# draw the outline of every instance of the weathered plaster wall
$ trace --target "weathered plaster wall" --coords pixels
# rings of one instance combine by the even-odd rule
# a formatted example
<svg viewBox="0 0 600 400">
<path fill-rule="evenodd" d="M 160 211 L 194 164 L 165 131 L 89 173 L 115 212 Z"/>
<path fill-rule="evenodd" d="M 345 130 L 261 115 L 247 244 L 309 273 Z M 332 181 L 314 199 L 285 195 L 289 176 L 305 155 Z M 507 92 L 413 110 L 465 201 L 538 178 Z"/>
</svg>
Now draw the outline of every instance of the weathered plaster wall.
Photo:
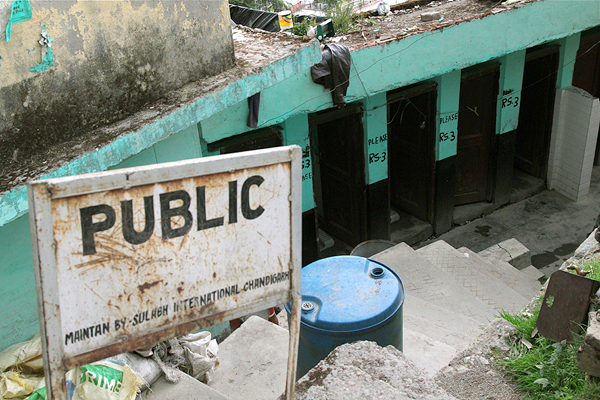
<svg viewBox="0 0 600 400">
<path fill-rule="evenodd" d="M 170 91 L 205 76 L 216 74 L 232 66 L 234 61 L 233 46 L 227 0 L 203 1 L 66 1 L 31 0 L 32 19 L 13 25 L 10 41 L 0 41 L 0 168 L 30 154 L 35 154 L 52 144 L 77 137 L 80 132 L 121 119 L 141 109 L 146 103 L 160 98 Z M 44 29 L 51 40 L 53 63 L 45 72 L 33 70 L 42 60 L 42 47 L 38 42 Z"/>
<path fill-rule="evenodd" d="M 180 108 L 166 116 L 145 125 L 131 133 L 120 137 L 112 142 L 89 153 L 62 167 L 41 176 L 41 179 L 74 175 L 105 170 L 137 154 L 176 133 L 238 103 L 246 104 L 246 98 L 253 94 L 305 71 L 312 65 L 320 61 L 321 57 L 317 41 L 312 41 L 297 52 L 267 66 L 261 72 L 233 82 L 220 91 L 212 92 L 188 105 Z M 25 186 L 21 186 L 0 195 L 0 226 L 10 222 L 27 212 L 27 199 Z M 201 144 L 205 150 L 207 141 L 203 139 Z"/>
</svg>

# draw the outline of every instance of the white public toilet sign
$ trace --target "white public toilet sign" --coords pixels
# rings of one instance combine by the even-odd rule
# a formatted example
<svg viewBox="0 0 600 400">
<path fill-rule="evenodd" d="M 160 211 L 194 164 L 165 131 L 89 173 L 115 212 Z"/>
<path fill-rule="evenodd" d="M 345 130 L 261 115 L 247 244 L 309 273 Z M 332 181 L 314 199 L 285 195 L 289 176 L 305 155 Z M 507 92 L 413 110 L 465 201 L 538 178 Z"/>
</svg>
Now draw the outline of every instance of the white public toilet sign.
<svg viewBox="0 0 600 400">
<path fill-rule="evenodd" d="M 287 395 L 293 394 L 299 325 L 301 249 L 301 150 L 297 145 L 250 152 L 33 182 L 28 187 L 38 300 L 48 392 L 55 399 L 66 399 L 64 374 L 68 369 L 124 352 L 151 345 L 165 339 L 291 301 L 294 309 L 291 326 Z"/>
</svg>

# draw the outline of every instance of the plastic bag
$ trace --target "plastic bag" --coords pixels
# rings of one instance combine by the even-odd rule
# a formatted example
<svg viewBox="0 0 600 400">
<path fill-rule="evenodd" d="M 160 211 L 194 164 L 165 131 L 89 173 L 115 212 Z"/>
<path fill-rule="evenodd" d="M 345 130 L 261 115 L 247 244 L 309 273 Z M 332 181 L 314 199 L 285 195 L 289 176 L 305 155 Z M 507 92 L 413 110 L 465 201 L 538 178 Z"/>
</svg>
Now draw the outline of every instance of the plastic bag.
<svg viewBox="0 0 600 400">
<path fill-rule="evenodd" d="M 31 340 L 11 346 L 0 353 L 0 399 L 23 399 L 31 394 L 44 378 L 43 371 L 43 366 L 42 349 L 40 335 L 36 334 Z"/>
<path fill-rule="evenodd" d="M 16 371 L 9 370 L 5 372 L 0 372 L 0 399 L 22 399 L 29 396 L 43 378 L 43 375 L 32 375 L 22 374 Z"/>
<path fill-rule="evenodd" d="M 191 376 L 200 381 L 207 383 L 212 379 L 212 373 L 216 366 L 217 360 L 218 346 L 216 340 L 211 340 L 211 332 L 203 331 L 194 334 L 190 334 L 179 338 L 180 344 L 184 347 L 186 357 L 192 367 Z"/>
<path fill-rule="evenodd" d="M 106 359 L 73 369 L 67 372 L 66 376 L 67 396 L 67 400 L 133 400 L 139 392 L 138 386 L 141 382 L 141 380 L 134 371 L 125 364 L 115 360 Z M 38 386 L 30 396 L 26 400 L 46 400 L 46 394 L 45 380 L 42 379 Z"/>
<path fill-rule="evenodd" d="M 39 333 L 28 341 L 16 344 L 0 352 L 0 372 L 5 372 L 9 370 L 17 370 L 27 373 L 35 373 L 37 372 L 43 374 L 43 364 L 41 340 Z"/>
<path fill-rule="evenodd" d="M 378 15 L 383 16 L 388 15 L 390 12 L 390 5 L 387 3 L 383 1 L 379 3 L 377 9 Z"/>
</svg>

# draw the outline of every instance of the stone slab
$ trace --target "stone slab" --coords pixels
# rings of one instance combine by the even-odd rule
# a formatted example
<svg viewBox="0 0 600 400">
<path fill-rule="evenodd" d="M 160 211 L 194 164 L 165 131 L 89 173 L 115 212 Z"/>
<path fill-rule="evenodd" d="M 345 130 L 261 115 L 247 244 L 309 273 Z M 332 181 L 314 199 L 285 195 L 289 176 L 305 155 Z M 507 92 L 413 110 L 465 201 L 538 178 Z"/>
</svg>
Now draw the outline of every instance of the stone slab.
<svg viewBox="0 0 600 400">
<path fill-rule="evenodd" d="M 515 238 L 510 238 L 477 253 L 483 258 L 493 263 L 497 261 L 503 261 L 508 263 L 518 269 L 522 269 L 527 267 L 532 264 L 530 250 Z"/>
<path fill-rule="evenodd" d="M 394 270 L 404 282 L 405 292 L 428 302 L 435 304 L 459 314 L 473 319 L 481 324 L 487 324 L 496 314 L 493 308 L 484 303 L 473 295 L 470 291 L 453 280 L 451 276 L 435 266 L 405 243 L 401 243 L 371 257 L 375 260 L 381 262 Z"/>
<path fill-rule="evenodd" d="M 200 399 L 207 400 L 232 400 L 232 398 L 226 396 L 214 389 L 197 380 L 181 371 L 175 371 L 179 378 L 179 383 L 172 383 L 166 380 L 163 374 L 149 389 L 143 392 L 140 396 L 142 400 L 196 400 Z"/>
<path fill-rule="evenodd" d="M 538 280 L 541 278 L 545 276 L 545 274 L 537 268 L 532 265 L 520 270 L 523 273 L 527 275 L 532 279 Z"/>
<path fill-rule="evenodd" d="M 458 352 L 455 348 L 424 334 L 403 328 L 403 353 L 413 364 L 422 370 L 427 376 L 432 377 L 441 369 L 449 363 Z"/>
<path fill-rule="evenodd" d="M 383 348 L 373 342 L 359 341 L 351 344 L 345 344 L 333 350 L 327 358 L 322 361 L 297 382 L 295 400 L 338 400 L 361 399 L 396 400 L 418 399 L 425 400 L 457 400 L 443 390 L 421 370 L 412 363 L 398 350 L 391 346 Z"/>
<path fill-rule="evenodd" d="M 252 316 L 245 322 L 223 342 L 219 346 L 219 364 L 215 371 L 213 379 L 208 385 L 214 389 L 236 400 L 272 400 L 285 391 L 289 338 L 288 331 L 257 316 Z"/>
<path fill-rule="evenodd" d="M 465 247 L 462 247 L 456 250 L 462 253 L 471 261 L 477 263 L 477 266 L 505 284 L 529 300 L 541 291 L 541 283 L 525 274 L 508 263 L 503 261 L 489 262 L 485 259 L 481 257 L 476 253 Z"/>
<path fill-rule="evenodd" d="M 424 335 L 441 342 L 458 350 L 462 349 L 469 343 L 472 338 L 466 335 L 449 330 L 441 325 L 432 323 L 428 320 L 410 313 L 403 313 L 403 329 L 412 331 Z"/>
<path fill-rule="evenodd" d="M 479 268 L 446 242 L 442 241 L 437 241 L 417 250 L 418 253 L 424 256 L 434 265 L 451 276 L 457 282 L 469 290 L 475 296 L 491 307 L 498 311 L 505 310 L 516 312 L 521 310 L 529 301 L 529 300 Z"/>
<path fill-rule="evenodd" d="M 475 337 L 482 331 L 482 325 L 475 320 L 442 307 L 435 303 L 428 302 L 416 297 L 406 294 L 403 309 L 403 327 L 424 334 L 449 345 L 459 350 L 463 348 Z"/>
</svg>

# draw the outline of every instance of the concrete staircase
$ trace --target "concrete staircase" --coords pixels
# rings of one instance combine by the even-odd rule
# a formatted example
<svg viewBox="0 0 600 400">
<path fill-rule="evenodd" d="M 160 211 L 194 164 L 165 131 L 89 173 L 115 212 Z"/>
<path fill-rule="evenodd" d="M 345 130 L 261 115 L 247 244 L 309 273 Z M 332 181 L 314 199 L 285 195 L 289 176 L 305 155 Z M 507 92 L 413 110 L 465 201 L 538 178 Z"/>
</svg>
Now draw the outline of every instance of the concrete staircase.
<svg viewBox="0 0 600 400">
<path fill-rule="evenodd" d="M 508 263 L 514 259 L 524 266 L 529 256 L 526 248 L 513 258 L 498 256 L 504 247 L 496 247 L 500 250 L 487 249 L 477 254 L 464 247 L 456 249 L 443 241 L 437 241 L 415 251 L 406 244 L 400 244 L 370 258 L 382 262 L 394 270 L 404 282 L 406 297 L 403 309 L 404 353 L 406 357 L 432 377 L 475 337 L 485 326 L 503 310 L 514 312 L 519 311 L 540 291 L 541 285 L 538 279 L 543 275 L 534 269 L 525 268 L 521 271 Z"/>
<path fill-rule="evenodd" d="M 503 310 L 518 312 L 542 289 L 538 280 L 543 274 L 530 265 L 529 250 L 512 238 L 477 254 L 466 248 L 455 249 L 443 241 L 438 241 L 416 250 L 403 243 L 370 257 L 392 268 L 402 279 L 405 287 L 405 301 L 403 307 L 403 353 L 410 362 L 425 372 L 429 381 L 476 337 Z M 220 363 L 209 387 L 198 382 L 185 381 L 174 387 L 164 383 L 156 388 L 152 398 L 188 400 L 203 398 L 218 400 L 232 399 L 263 400 L 276 399 L 285 387 L 288 335 L 287 330 L 257 317 L 252 317 L 220 345 L 219 357 Z"/>
</svg>

